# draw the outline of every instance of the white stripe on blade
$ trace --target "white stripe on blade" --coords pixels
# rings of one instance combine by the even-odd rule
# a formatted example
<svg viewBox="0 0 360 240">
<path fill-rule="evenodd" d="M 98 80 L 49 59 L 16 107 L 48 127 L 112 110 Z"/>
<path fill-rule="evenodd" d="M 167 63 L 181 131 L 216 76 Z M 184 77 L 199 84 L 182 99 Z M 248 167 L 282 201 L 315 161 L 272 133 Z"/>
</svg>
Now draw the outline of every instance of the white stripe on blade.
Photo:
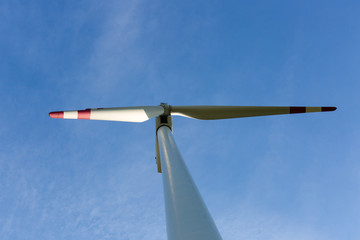
<svg viewBox="0 0 360 240">
<path fill-rule="evenodd" d="M 64 119 L 77 119 L 78 117 L 78 111 L 64 111 Z"/>
</svg>

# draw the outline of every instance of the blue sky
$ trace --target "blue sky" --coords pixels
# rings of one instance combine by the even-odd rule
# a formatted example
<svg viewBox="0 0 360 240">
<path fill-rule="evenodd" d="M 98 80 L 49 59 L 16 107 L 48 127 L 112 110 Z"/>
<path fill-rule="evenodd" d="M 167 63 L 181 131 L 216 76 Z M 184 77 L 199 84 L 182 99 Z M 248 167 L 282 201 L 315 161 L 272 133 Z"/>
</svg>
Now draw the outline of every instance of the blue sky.
<svg viewBox="0 0 360 240">
<path fill-rule="evenodd" d="M 360 5 L 358 1 L 180 1 L 176 2 L 154 1 L 9 1 L 5 0 L 0 3 L 0 137 L 0 239 L 166 239 L 165 218 L 161 174 L 156 174 L 154 120 L 140 124 L 98 121 L 49 119 L 49 111 L 82 109 L 90 107 L 108 107 L 156 105 L 163 101 L 173 105 L 212 104 L 220 105 L 317 106 L 338 106 L 337 112 L 211 121 L 199 121 L 174 117 L 174 136 L 193 177 L 224 239 L 360 239 L 360 130 L 359 125 L 360 53 Z"/>
</svg>

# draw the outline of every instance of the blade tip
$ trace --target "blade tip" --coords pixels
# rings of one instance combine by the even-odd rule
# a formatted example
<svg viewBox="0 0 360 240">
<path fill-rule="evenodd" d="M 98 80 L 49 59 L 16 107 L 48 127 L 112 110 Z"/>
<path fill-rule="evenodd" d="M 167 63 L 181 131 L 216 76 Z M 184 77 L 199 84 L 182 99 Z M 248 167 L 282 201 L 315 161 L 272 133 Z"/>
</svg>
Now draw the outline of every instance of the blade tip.
<svg viewBox="0 0 360 240">
<path fill-rule="evenodd" d="M 64 116 L 64 112 L 62 111 L 59 111 L 55 112 L 50 112 L 49 115 L 51 118 L 63 118 Z"/>
<path fill-rule="evenodd" d="M 338 108 L 336 107 L 322 107 L 321 110 L 322 112 L 333 111 L 334 111 Z"/>
</svg>

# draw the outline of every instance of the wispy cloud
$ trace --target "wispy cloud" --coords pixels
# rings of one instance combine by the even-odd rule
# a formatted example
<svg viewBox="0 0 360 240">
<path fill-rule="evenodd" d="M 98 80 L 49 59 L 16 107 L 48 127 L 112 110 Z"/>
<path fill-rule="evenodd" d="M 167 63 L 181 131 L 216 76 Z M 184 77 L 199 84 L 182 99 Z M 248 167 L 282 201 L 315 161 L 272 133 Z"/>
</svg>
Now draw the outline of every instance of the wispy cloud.
<svg viewBox="0 0 360 240">
<path fill-rule="evenodd" d="M 276 240 L 284 240 L 293 239 L 297 240 L 306 239 L 328 239 L 329 236 L 321 231 L 314 228 L 308 225 L 299 223 L 285 217 L 272 213 L 262 211 L 254 206 L 250 206 L 245 203 L 242 205 L 240 204 L 236 207 L 220 213 L 220 216 L 217 220 L 218 225 L 224 239 L 240 239 L 259 240 L 263 239 Z"/>
</svg>

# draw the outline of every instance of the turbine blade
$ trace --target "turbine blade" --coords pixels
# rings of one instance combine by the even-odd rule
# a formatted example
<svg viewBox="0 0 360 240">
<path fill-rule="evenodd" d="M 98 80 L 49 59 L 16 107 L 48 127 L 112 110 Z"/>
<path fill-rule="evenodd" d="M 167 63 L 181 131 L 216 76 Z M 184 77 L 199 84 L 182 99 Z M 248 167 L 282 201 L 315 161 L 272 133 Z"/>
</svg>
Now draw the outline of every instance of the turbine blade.
<svg viewBox="0 0 360 240">
<path fill-rule="evenodd" d="M 171 115 L 177 115 L 192 118 L 203 120 L 211 120 L 222 119 L 237 118 L 248 117 L 261 116 L 299 113 L 318 112 L 332 111 L 336 110 L 336 107 L 308 107 L 288 106 L 284 107 L 270 106 L 171 106 Z"/>
<path fill-rule="evenodd" d="M 70 111 L 64 111 L 50 112 L 49 115 L 52 118 L 75 119 L 105 120 L 110 121 L 138 122 L 143 122 L 164 113 L 164 108 L 160 106 L 143 106 L 139 107 L 132 107 L 110 108 L 101 108 L 80 110 Z"/>
</svg>

